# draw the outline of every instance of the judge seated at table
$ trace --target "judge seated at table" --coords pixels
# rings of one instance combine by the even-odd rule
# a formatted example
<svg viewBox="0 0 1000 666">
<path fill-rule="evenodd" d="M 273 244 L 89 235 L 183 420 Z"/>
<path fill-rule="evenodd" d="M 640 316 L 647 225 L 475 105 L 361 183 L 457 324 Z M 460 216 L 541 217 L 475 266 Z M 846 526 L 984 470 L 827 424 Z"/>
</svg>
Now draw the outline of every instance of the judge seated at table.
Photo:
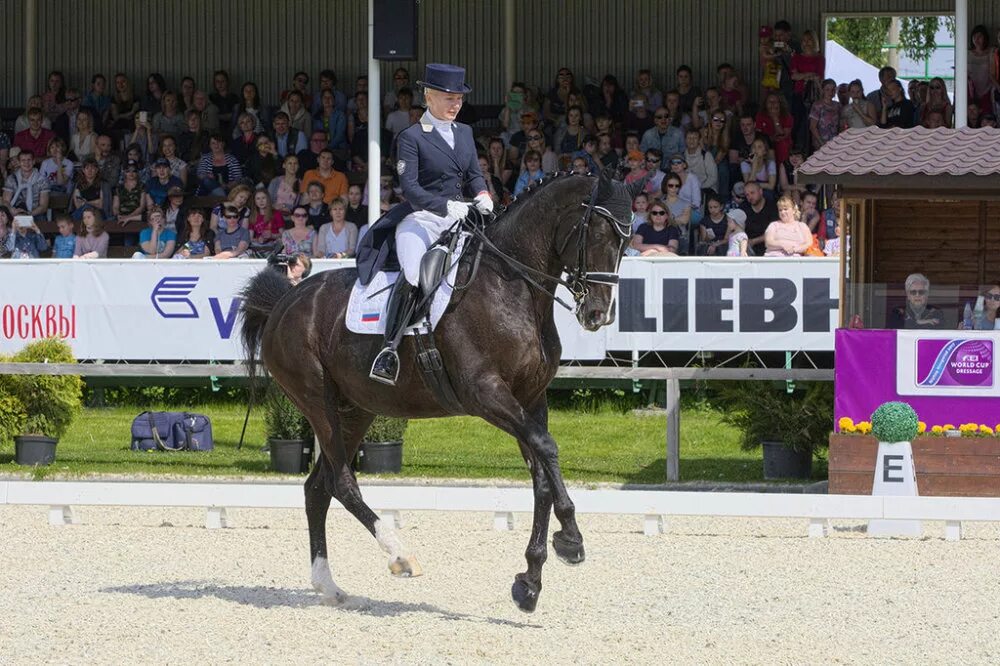
<svg viewBox="0 0 1000 666">
<path fill-rule="evenodd" d="M 906 303 L 904 307 L 894 308 L 889 315 L 888 328 L 897 329 L 939 329 L 944 328 L 944 318 L 940 309 L 928 305 L 930 286 L 929 279 L 921 274 L 915 273 L 908 276 L 905 282 Z"/>
</svg>

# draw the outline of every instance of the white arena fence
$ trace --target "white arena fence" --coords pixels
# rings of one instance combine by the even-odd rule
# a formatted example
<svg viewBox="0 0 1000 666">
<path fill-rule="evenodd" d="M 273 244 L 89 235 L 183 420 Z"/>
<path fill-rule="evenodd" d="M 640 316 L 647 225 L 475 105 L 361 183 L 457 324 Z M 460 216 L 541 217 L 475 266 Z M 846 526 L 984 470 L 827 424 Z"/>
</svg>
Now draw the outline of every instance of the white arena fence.
<svg viewBox="0 0 1000 666">
<path fill-rule="evenodd" d="M 773 518 L 800 518 L 807 521 L 809 537 L 822 537 L 828 534 L 831 520 L 929 520 L 945 522 L 944 539 L 960 540 L 963 522 L 1000 522 L 1000 498 L 868 496 L 770 493 L 728 493 L 606 489 L 569 489 L 578 514 L 634 515 L 642 520 L 644 534 L 651 536 L 663 533 L 670 516 L 690 516 Z M 206 528 L 228 527 L 227 508 L 305 509 L 302 484 L 281 483 L 63 482 L 0 481 L 0 505 L 47 505 L 50 525 L 64 525 L 74 522 L 73 506 L 181 507 L 206 507 Z M 401 524 L 401 511 L 457 511 L 491 514 L 495 530 L 512 530 L 515 513 L 532 513 L 534 501 L 530 487 L 409 486 L 364 484 L 361 488 L 367 503 L 384 518 Z"/>
</svg>

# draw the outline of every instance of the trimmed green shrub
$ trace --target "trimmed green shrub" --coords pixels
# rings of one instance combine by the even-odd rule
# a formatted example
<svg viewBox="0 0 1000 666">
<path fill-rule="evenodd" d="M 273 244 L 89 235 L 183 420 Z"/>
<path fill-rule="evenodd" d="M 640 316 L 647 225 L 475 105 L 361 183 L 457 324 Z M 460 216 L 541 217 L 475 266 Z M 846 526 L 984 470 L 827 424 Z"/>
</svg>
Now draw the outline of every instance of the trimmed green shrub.
<svg viewBox="0 0 1000 666">
<path fill-rule="evenodd" d="M 290 440 L 314 440 L 314 435 L 307 419 L 292 402 L 277 383 L 271 381 L 265 397 L 265 429 L 266 435 L 269 439 Z"/>
<path fill-rule="evenodd" d="M 36 434 L 58 439 L 65 433 L 74 418 L 81 410 L 83 382 L 78 375 L 5 375 L 0 377 L 0 398 L 10 398 L 20 405 L 19 411 L 12 404 L 10 408 L 24 415 L 17 434 Z M 60 338 L 49 338 L 30 343 L 9 358 L 13 363 L 76 363 L 71 347 Z"/>
<path fill-rule="evenodd" d="M 798 387 L 788 394 L 785 382 L 744 381 L 726 383 L 721 392 L 727 405 L 721 418 L 724 422 L 740 429 L 742 433 L 741 447 L 748 452 L 760 447 L 763 441 L 780 442 L 792 450 L 813 452 L 828 445 L 828 437 L 833 428 L 833 384 L 829 382 L 814 382 L 804 388 Z"/>
<path fill-rule="evenodd" d="M 882 403 L 871 416 L 872 433 L 878 441 L 890 443 L 901 442 L 912 442 L 918 432 L 918 416 L 912 407 L 907 403 L 896 401 Z"/>
<path fill-rule="evenodd" d="M 389 417 L 380 415 L 376 415 L 375 419 L 364 436 L 362 441 L 372 443 L 402 441 L 408 424 L 408 419 L 395 417 Z"/>
</svg>

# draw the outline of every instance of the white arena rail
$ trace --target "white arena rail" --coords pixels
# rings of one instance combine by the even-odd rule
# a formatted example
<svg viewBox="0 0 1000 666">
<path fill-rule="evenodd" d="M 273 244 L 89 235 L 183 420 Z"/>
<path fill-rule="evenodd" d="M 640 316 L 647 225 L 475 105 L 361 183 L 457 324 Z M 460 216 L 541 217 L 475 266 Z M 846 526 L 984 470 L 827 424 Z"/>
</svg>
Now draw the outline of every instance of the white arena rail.
<svg viewBox="0 0 1000 666">
<path fill-rule="evenodd" d="M 682 492 L 668 491 L 601 489 L 597 490 L 571 489 L 570 493 L 579 514 L 613 514 L 642 516 L 645 535 L 662 534 L 668 516 L 799 518 L 808 520 L 808 536 L 825 537 L 831 519 L 875 520 L 944 520 L 946 540 L 960 540 L 962 521 L 1000 522 L 1000 498 L 858 496 L 813 494 Z M 73 522 L 73 506 L 203 507 L 207 509 L 206 528 L 227 527 L 226 508 L 304 508 L 302 484 L 162 482 L 58 482 L 0 481 L 0 504 L 49 506 L 49 524 L 61 525 Z M 385 518 L 400 522 L 400 511 L 466 511 L 492 513 L 497 530 L 512 529 L 514 513 L 532 513 L 533 500 L 531 488 L 501 487 L 363 485 L 362 489 L 367 503 Z"/>
</svg>

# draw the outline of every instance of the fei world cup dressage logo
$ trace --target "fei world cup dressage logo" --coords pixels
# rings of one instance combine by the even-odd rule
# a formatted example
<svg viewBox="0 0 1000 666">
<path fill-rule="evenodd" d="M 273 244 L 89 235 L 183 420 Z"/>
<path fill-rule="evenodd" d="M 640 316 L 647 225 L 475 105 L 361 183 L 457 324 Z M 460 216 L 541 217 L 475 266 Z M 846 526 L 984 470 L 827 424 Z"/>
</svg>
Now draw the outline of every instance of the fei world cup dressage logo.
<svg viewBox="0 0 1000 666">
<path fill-rule="evenodd" d="M 993 386 L 993 340 L 987 339 L 921 339 L 917 340 L 917 384 L 921 387 L 989 388 Z"/>
</svg>

